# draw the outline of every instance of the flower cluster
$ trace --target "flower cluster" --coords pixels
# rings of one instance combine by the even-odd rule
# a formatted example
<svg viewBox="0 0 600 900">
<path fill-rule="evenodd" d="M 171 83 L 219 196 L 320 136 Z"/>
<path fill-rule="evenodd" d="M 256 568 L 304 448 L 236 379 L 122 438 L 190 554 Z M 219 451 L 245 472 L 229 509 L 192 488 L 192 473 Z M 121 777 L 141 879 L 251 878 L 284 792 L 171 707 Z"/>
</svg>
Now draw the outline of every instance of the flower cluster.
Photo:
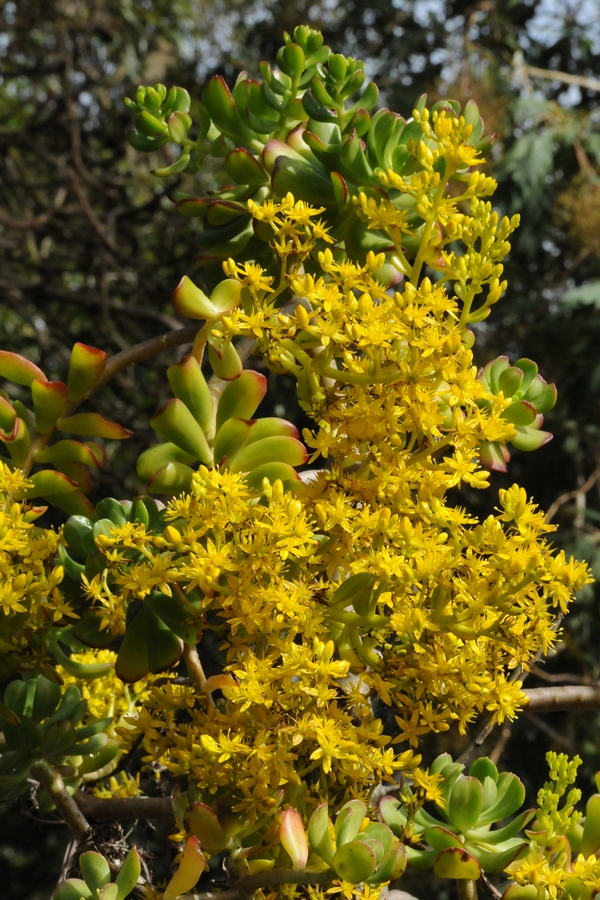
<svg viewBox="0 0 600 900">
<path fill-rule="evenodd" d="M 228 795 L 236 808 L 258 816 L 274 806 L 281 790 L 293 797 L 303 779 L 310 778 L 313 796 L 340 803 L 347 795 L 366 796 L 375 784 L 419 763 L 413 755 L 423 735 L 444 731 L 455 721 L 461 731 L 486 709 L 498 721 L 515 716 L 524 697 L 510 673 L 553 645 L 556 619 L 588 577 L 586 566 L 553 551 L 545 536 L 553 529 L 517 485 L 500 493 L 499 512 L 480 523 L 446 498 L 452 488 L 488 486 L 477 456 L 481 442 L 509 440 L 515 428 L 500 415 L 510 400 L 491 394 L 477 376 L 456 300 L 426 277 L 392 293 L 376 277 L 384 259 L 370 252 L 362 265 L 319 246 L 323 226 L 312 223 L 320 212 L 290 198 L 250 209 L 259 223 L 271 225 L 281 266 L 278 276 L 230 260 L 223 268 L 248 293 L 219 320 L 228 337 L 252 336 L 271 369 L 296 375 L 300 400 L 317 425 L 303 437 L 326 466 L 289 493 L 277 482 L 250 490 L 242 474 L 200 467 L 190 493 L 170 502 L 164 532 L 154 535 L 130 524 L 97 539 L 108 564 L 88 588 L 113 633 L 121 631 L 128 604 L 156 592 L 203 599 L 189 614 L 203 616 L 205 632 L 199 656 L 216 643 L 220 649 L 219 675 L 231 676 L 218 701 L 172 685 L 154 688 L 136 723 L 149 755 L 177 775 L 188 774 L 203 796 Z M 374 702 L 389 712 L 375 716 Z"/>
<path fill-rule="evenodd" d="M 73 610 L 59 589 L 64 574 L 62 566 L 55 563 L 60 536 L 54 531 L 37 527 L 32 523 L 45 510 L 31 507 L 24 503 L 12 499 L 27 486 L 27 481 L 19 469 L 11 470 L 0 461 L 0 644 L 1 672 L 6 675 L 22 666 L 36 667 L 45 659 L 44 633 L 65 618 L 74 616 Z"/>
</svg>

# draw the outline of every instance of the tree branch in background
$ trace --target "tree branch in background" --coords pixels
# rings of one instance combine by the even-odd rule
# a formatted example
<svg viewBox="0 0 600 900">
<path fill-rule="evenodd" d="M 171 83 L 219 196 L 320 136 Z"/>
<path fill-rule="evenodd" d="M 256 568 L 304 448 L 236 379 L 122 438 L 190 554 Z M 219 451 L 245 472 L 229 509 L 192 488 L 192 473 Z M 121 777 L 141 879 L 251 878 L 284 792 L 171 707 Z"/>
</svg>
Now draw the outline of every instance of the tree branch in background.
<svg viewBox="0 0 600 900">
<path fill-rule="evenodd" d="M 600 710 L 600 684 L 590 685 L 564 685 L 559 687 L 539 688 L 533 688 L 524 691 L 528 699 L 525 711 L 539 713 L 556 711 L 577 710 Z"/>
<path fill-rule="evenodd" d="M 549 508 L 546 517 L 546 522 L 550 522 L 560 507 L 571 500 L 576 499 L 585 498 L 585 494 L 590 491 L 597 482 L 600 477 L 600 462 L 585 482 L 575 490 L 560 495 Z"/>
<path fill-rule="evenodd" d="M 82 792 L 78 792 L 73 801 L 80 811 L 82 815 L 94 822 L 132 821 L 138 819 L 165 819 L 174 825 L 175 821 L 170 798 L 133 797 L 104 799 Z"/>
<path fill-rule="evenodd" d="M 543 79 L 559 81 L 567 84 L 571 84 L 595 91 L 600 91 L 600 80 L 580 75 L 575 75 L 556 70 L 548 70 L 528 65 L 521 67 L 529 76 Z"/>
</svg>

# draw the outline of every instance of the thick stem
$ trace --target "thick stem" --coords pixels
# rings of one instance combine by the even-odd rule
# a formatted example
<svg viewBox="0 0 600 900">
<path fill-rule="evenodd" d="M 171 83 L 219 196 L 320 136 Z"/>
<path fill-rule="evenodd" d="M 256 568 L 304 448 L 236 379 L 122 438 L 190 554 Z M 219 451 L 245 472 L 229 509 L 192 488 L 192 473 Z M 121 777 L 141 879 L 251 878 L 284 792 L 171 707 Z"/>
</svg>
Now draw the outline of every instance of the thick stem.
<svg viewBox="0 0 600 900">
<path fill-rule="evenodd" d="M 91 828 L 83 813 L 73 798 L 68 794 L 61 776 L 46 760 L 40 760 L 33 769 L 33 773 L 50 795 L 58 811 L 74 836 L 80 842 L 84 842 L 90 837 Z"/>
<path fill-rule="evenodd" d="M 195 645 L 190 645 L 185 642 L 184 647 L 183 656 L 190 679 L 195 688 L 201 694 L 205 694 L 206 677 Z"/>
<path fill-rule="evenodd" d="M 75 795 L 76 804 L 83 815 L 95 822 L 110 822 L 132 821 L 138 819 L 164 819 L 173 823 L 175 822 L 170 798 L 131 797 L 127 798 L 98 798 L 86 793 L 80 792 Z"/>
<path fill-rule="evenodd" d="M 566 685 L 554 687 L 529 689 L 524 691 L 528 701 L 524 709 L 525 711 L 542 712 L 561 711 L 574 709 L 581 710 L 595 710 L 600 709 L 600 684 L 590 685 Z"/>
<path fill-rule="evenodd" d="M 172 349 L 183 344 L 193 342 L 199 329 L 198 322 L 174 331 L 170 331 L 149 340 L 128 348 L 110 357 L 107 362 L 102 378 L 89 394 L 94 393 L 107 383 L 116 373 L 129 366 L 152 358 L 165 350 Z M 79 403 L 90 395 L 86 395 Z"/>
<path fill-rule="evenodd" d="M 323 871 L 276 869 L 254 875 L 241 878 L 233 887 L 217 892 L 208 892 L 191 895 L 196 900 L 244 900 L 251 897 L 258 889 L 290 884 L 300 884 L 305 885 L 328 884 L 336 878 L 335 871 L 328 869 Z"/>
<path fill-rule="evenodd" d="M 457 892 L 459 900 L 478 900 L 477 888 L 475 880 L 460 879 L 456 881 L 457 887 Z"/>
</svg>

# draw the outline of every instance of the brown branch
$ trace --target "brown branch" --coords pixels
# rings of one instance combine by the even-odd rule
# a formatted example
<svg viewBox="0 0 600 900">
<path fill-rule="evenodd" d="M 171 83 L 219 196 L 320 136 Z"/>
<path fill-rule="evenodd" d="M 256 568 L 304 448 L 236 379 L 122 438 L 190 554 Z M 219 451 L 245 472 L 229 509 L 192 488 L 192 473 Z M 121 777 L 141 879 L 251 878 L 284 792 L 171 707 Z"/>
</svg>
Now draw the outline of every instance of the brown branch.
<svg viewBox="0 0 600 900">
<path fill-rule="evenodd" d="M 71 795 L 67 791 L 61 776 L 46 760 L 39 760 L 32 772 L 50 795 L 59 813 L 78 842 L 83 842 L 89 839 L 91 832 L 91 828 L 85 816 Z"/>
<path fill-rule="evenodd" d="M 106 384 L 115 374 L 131 365 L 150 359 L 162 352 L 192 342 L 198 330 L 198 324 L 194 323 L 174 331 L 170 331 L 149 340 L 128 348 L 110 357 L 107 362 L 102 379 L 94 388 L 94 392 Z"/>
<path fill-rule="evenodd" d="M 172 825 L 175 821 L 170 798 L 133 797 L 125 798 L 99 798 L 87 793 L 79 792 L 75 794 L 74 801 L 81 813 L 94 822 L 132 821 L 138 819 L 162 819 L 169 820 Z"/>
<path fill-rule="evenodd" d="M 15 219 L 1 212 L 0 213 L 0 225 L 1 225 L 10 229 L 23 230 L 39 227 L 47 223 L 51 214 L 50 212 L 45 213 L 26 219 Z"/>
<path fill-rule="evenodd" d="M 535 688 L 524 691 L 528 701 L 524 710 L 538 713 L 545 712 L 573 710 L 600 710 L 600 684 L 589 685 L 564 685 L 559 687 Z"/>
<path fill-rule="evenodd" d="M 503 723 L 503 725 L 498 739 L 492 750 L 488 755 L 492 762 L 496 763 L 497 765 L 501 757 L 512 734 L 512 723 L 508 720 Z"/>
<path fill-rule="evenodd" d="M 557 70 L 548 70 L 528 65 L 521 67 L 530 76 L 572 84 L 596 91 L 600 91 L 600 80 L 580 75 L 575 75 Z"/>
<path fill-rule="evenodd" d="M 337 878 L 335 873 L 331 868 L 322 871 L 283 869 L 276 869 L 250 876 L 243 877 L 232 887 L 222 891 L 206 892 L 190 895 L 196 900 L 245 900 L 261 888 L 273 887 L 290 884 L 311 885 L 326 884 Z"/>
<path fill-rule="evenodd" d="M 64 169 L 65 174 L 69 179 L 76 195 L 82 210 L 95 232 L 106 246 L 118 257 L 122 255 L 121 250 L 109 234 L 101 223 L 93 209 L 84 191 L 76 170 L 66 165 Z"/>
</svg>

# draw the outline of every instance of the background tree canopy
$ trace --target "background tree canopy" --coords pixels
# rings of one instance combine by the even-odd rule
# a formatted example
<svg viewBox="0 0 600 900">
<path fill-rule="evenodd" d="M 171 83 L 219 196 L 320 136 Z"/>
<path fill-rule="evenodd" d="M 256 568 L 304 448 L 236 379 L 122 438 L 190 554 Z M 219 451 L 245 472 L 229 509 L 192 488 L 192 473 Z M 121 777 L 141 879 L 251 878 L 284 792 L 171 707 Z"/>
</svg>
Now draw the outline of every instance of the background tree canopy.
<svg viewBox="0 0 600 900">
<path fill-rule="evenodd" d="M 201 281 L 188 222 L 177 214 L 170 197 L 179 187 L 207 191 L 217 183 L 209 163 L 195 176 L 152 177 L 150 170 L 170 162 L 164 150 L 145 158 L 127 144 L 131 115 L 122 102 L 141 83 L 182 84 L 196 99 L 209 76 L 219 72 L 231 83 L 242 67 L 257 71 L 259 59 L 271 59 L 283 33 L 303 21 L 323 31 L 327 43 L 339 51 L 366 59 L 368 74 L 383 88 L 382 102 L 408 116 L 420 93 L 477 100 L 488 130 L 498 135 L 490 171 L 501 182 L 495 201 L 505 213 L 521 212 L 522 220 L 505 273 L 510 287 L 491 324 L 481 323 L 477 351 L 481 365 L 500 353 L 535 358 L 545 379 L 558 384 L 559 402 L 546 421 L 555 439 L 533 457 L 516 453 L 507 476 L 494 475 L 497 488 L 518 480 L 561 525 L 560 541 L 600 572 L 599 536 L 600 418 L 600 116 L 594 63 L 600 52 L 600 8 L 598 2 L 418 0 L 331 3 L 188 0 L 27 0 L 5 3 L 1 11 L 0 152 L 0 332 L 4 348 L 43 362 L 50 378 L 63 376 L 73 342 L 79 340 L 115 352 L 181 325 L 170 305 L 171 293 L 183 273 Z M 97 497 L 138 491 L 134 461 L 149 439 L 148 421 L 164 391 L 161 362 L 125 372 L 99 397 L 99 410 L 135 431 L 135 438 L 116 449 L 97 486 Z M 547 747 L 584 755 L 583 779 L 598 767 L 597 713 L 586 716 L 562 713 L 541 717 L 523 715 L 515 726 L 492 734 L 484 748 L 505 766 L 536 773 Z M 0 836 L 0 860 L 10 873 L 7 898 L 48 898 L 59 870 L 67 835 L 32 820 L 28 831 L 7 804 Z M 599 625 L 594 589 L 587 588 L 570 616 L 559 654 L 528 679 L 527 687 L 553 680 L 591 684 L 600 677 Z M 285 395 L 272 400 L 279 415 L 296 416 Z M 488 497 L 474 494 L 458 499 L 484 510 Z M 133 422 L 123 419 L 129 409 L 137 409 Z"/>
</svg>

